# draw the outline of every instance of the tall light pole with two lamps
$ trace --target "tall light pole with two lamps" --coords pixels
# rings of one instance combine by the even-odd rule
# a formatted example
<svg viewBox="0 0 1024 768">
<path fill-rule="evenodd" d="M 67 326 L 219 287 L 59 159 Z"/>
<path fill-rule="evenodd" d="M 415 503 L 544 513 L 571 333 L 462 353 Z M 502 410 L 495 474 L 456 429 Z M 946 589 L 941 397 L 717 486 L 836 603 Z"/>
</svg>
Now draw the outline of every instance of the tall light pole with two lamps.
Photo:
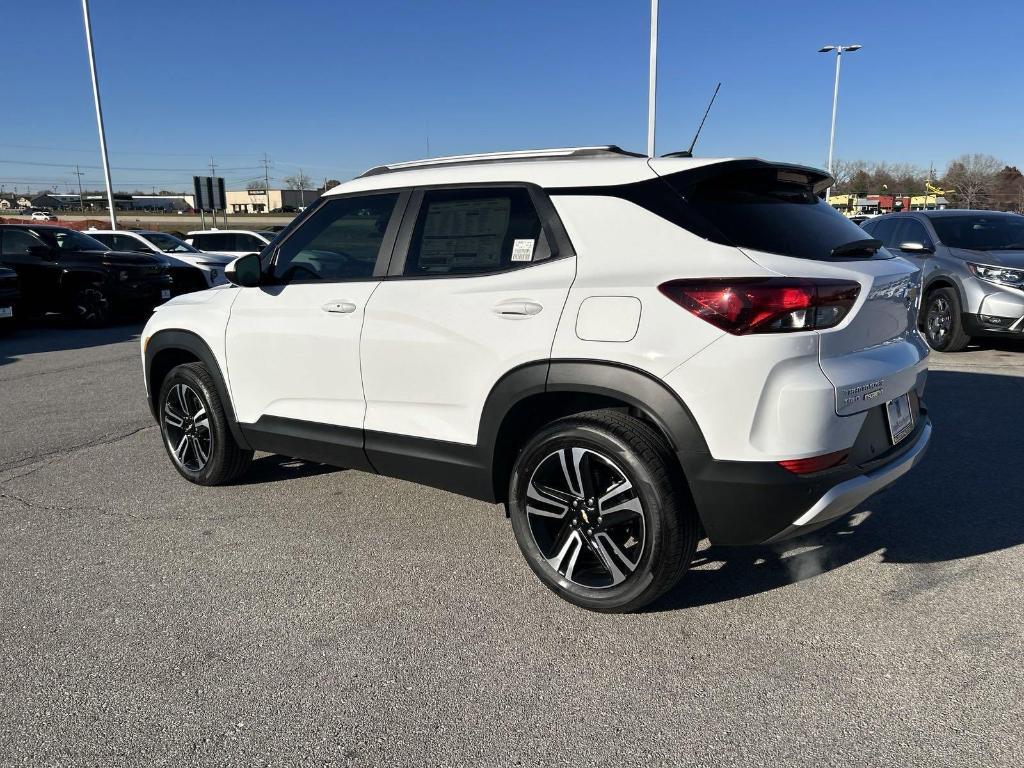
<svg viewBox="0 0 1024 768">
<path fill-rule="evenodd" d="M 841 59 L 844 52 L 851 53 L 863 48 L 859 43 L 850 45 L 827 45 L 819 49 L 820 54 L 835 51 L 836 57 L 834 89 L 827 170 L 831 175 L 833 170 L 833 153 L 838 99 Z M 826 191 L 826 203 L 831 191 L 831 186 Z"/>
</svg>

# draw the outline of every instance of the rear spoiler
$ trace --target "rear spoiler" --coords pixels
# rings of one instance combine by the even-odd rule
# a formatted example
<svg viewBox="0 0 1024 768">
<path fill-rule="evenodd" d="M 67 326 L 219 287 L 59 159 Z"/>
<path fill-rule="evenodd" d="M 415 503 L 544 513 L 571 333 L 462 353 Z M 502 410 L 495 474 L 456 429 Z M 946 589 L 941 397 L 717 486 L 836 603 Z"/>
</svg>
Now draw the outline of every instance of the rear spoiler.
<svg viewBox="0 0 1024 768">
<path fill-rule="evenodd" d="M 813 192 L 819 196 L 835 183 L 834 178 L 826 171 L 812 167 L 793 164 L 766 161 L 754 158 L 731 160 L 703 165 L 690 169 L 682 168 L 671 157 L 652 158 L 648 162 L 653 171 L 660 177 L 671 175 L 677 181 L 675 186 L 683 188 L 692 186 L 717 177 L 750 171 L 775 170 L 780 181 L 810 187 Z"/>
</svg>

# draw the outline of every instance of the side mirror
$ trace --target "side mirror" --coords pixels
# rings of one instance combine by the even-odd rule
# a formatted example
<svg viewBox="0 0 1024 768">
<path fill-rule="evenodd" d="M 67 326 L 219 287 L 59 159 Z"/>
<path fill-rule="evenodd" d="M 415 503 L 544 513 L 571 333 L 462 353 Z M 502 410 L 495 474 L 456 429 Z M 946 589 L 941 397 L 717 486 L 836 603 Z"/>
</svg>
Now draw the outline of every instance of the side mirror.
<svg viewBox="0 0 1024 768">
<path fill-rule="evenodd" d="M 255 287 L 260 285 L 262 280 L 262 266 L 258 254 L 250 253 L 234 260 L 225 267 L 225 277 L 229 282 L 242 287 Z"/>
<path fill-rule="evenodd" d="M 921 255 L 934 253 L 934 247 L 918 242 L 911 241 L 902 243 L 899 246 L 899 250 L 908 253 Z"/>
<path fill-rule="evenodd" d="M 27 252 L 28 254 L 37 258 L 44 259 L 50 257 L 51 253 L 51 249 L 47 246 L 43 245 L 33 245 L 28 247 Z"/>
</svg>

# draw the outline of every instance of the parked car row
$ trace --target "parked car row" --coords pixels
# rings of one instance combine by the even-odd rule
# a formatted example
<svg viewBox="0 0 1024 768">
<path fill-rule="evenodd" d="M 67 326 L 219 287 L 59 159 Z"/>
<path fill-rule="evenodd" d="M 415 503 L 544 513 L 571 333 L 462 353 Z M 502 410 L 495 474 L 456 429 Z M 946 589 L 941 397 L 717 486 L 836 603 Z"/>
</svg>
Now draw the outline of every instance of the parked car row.
<svg viewBox="0 0 1024 768">
<path fill-rule="evenodd" d="M 234 257 L 229 255 L 203 252 L 175 236 L 160 232 L 140 230 L 88 230 L 88 234 L 114 250 L 145 253 L 158 256 L 167 262 L 174 284 L 174 295 L 206 289 L 225 282 L 224 269 Z"/>
<path fill-rule="evenodd" d="M 0 322 L 52 312 L 61 313 L 84 325 L 102 325 L 118 314 L 149 311 L 173 296 L 209 288 L 224 283 L 225 269 L 237 254 L 231 252 L 207 253 L 172 235 L 154 231 L 94 230 L 87 233 L 64 227 L 30 224 L 0 224 Z M 248 234 L 259 248 L 246 249 L 243 253 L 258 252 L 272 239 L 258 233 L 232 232 L 233 238 Z"/>
</svg>

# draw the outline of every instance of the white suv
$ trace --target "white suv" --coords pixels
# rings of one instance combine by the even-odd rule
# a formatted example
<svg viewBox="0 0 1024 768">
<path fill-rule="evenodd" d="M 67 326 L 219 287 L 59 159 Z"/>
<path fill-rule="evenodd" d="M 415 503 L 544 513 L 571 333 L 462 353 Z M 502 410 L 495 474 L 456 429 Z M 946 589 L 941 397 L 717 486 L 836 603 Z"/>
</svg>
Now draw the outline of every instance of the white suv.
<svg viewBox="0 0 1024 768">
<path fill-rule="evenodd" d="M 211 229 L 188 232 L 184 242 L 202 252 L 236 257 L 248 253 L 257 253 L 263 250 L 275 237 L 275 233 L 264 231 Z"/>
<path fill-rule="evenodd" d="M 212 486 L 237 479 L 258 450 L 394 476 L 506 506 L 518 544 L 540 580 L 567 600 L 598 611 L 639 609 L 671 587 L 689 565 L 700 537 L 722 544 L 760 544 L 814 529 L 840 516 L 908 471 L 922 457 L 932 431 L 922 400 L 928 350 L 915 327 L 920 272 L 906 260 L 891 255 L 817 196 L 831 181 L 821 170 L 754 160 L 716 160 L 671 156 L 648 160 L 610 146 L 451 158 L 375 168 L 327 193 L 260 254 L 238 258 L 227 271 L 235 286 L 182 296 L 160 307 L 144 330 L 142 345 L 149 398 L 173 466 L 191 482 Z"/>
</svg>

